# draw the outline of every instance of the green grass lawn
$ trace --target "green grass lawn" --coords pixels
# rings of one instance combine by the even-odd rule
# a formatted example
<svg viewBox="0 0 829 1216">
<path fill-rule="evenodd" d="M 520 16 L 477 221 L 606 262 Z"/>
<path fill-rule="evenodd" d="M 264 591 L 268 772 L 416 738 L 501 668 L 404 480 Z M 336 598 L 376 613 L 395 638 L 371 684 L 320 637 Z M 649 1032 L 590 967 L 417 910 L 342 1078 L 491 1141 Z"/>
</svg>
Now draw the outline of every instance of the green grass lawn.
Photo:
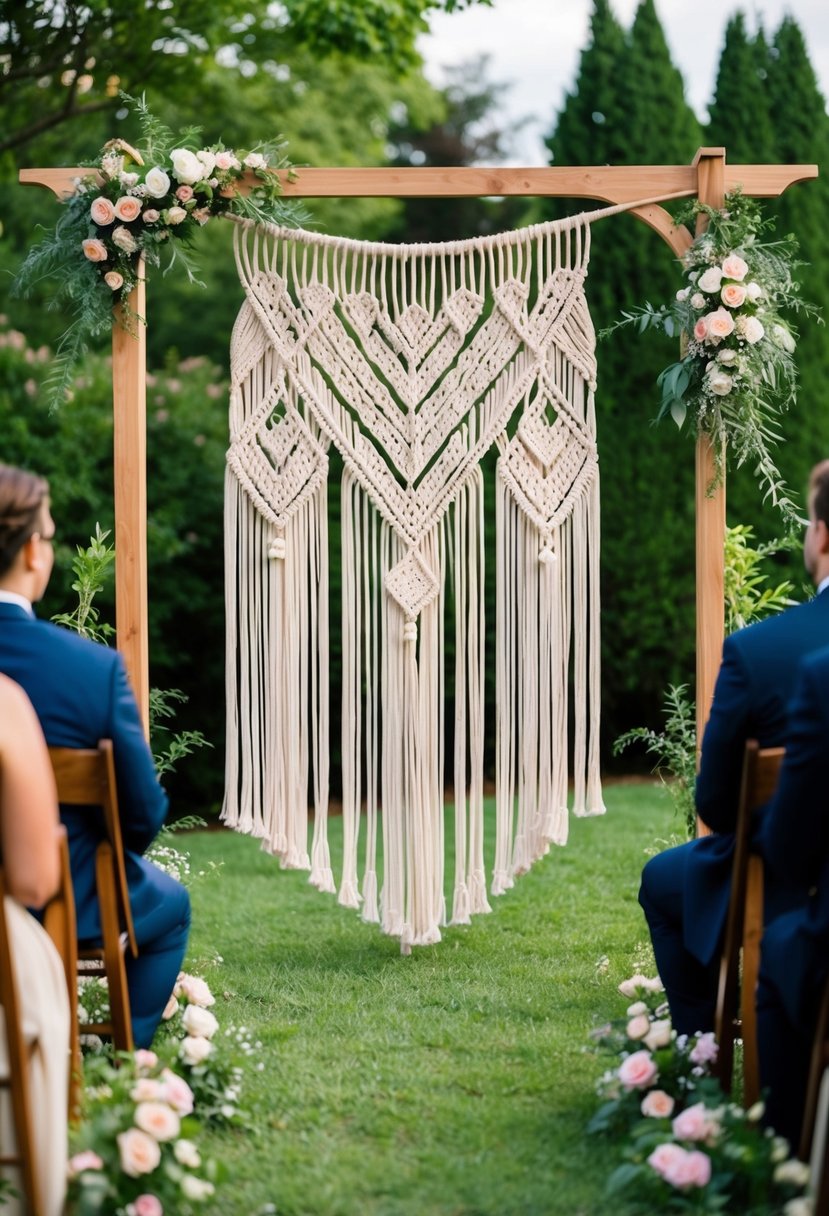
<svg viewBox="0 0 829 1216">
<path fill-rule="evenodd" d="M 667 797 L 652 783 L 611 785 L 605 794 L 609 813 L 600 819 L 572 820 L 569 846 L 554 850 L 470 927 L 447 928 L 441 944 L 401 956 L 398 944 L 309 886 L 305 873 L 285 872 L 251 840 L 226 831 L 194 833 L 182 838 L 196 872 L 212 862 L 224 862 L 219 876 L 197 881 L 193 888 L 194 922 L 188 966 L 206 976 L 216 994 L 219 1023 L 248 1026 L 262 1046 L 246 1077 L 246 1095 L 253 1108 L 255 1131 L 206 1135 L 204 1148 L 227 1163 L 230 1178 L 205 1216 L 252 1216 L 264 1210 L 288 1216 L 592 1216 L 610 1212 L 602 1191 L 614 1161 L 601 1141 L 584 1137 L 584 1127 L 596 1103 L 593 1086 L 601 1065 L 585 1050 L 587 1030 L 621 1008 L 615 985 L 632 971 L 648 934 L 635 896 L 646 849 L 676 829 Z M 223 961 L 213 968 L 201 966 L 218 952 Z"/>
</svg>

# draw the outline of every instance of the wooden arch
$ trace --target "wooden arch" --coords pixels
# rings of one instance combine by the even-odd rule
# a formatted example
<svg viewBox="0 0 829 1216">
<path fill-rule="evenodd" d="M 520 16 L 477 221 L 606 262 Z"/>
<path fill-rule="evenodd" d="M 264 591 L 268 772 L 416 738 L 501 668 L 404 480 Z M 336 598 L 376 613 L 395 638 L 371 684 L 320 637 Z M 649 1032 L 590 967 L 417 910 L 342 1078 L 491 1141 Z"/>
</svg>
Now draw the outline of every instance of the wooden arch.
<svg viewBox="0 0 829 1216">
<path fill-rule="evenodd" d="M 725 193 L 740 187 L 748 197 L 777 197 L 792 183 L 818 177 L 817 165 L 727 165 L 724 147 L 700 148 L 690 165 L 562 167 L 546 168 L 311 168 L 297 170 L 292 181 L 281 175 L 285 197 L 424 197 L 527 196 L 581 198 L 620 204 L 646 198 L 691 196 L 712 207 L 721 207 Z M 149 706 L 147 603 L 146 512 L 146 339 L 143 325 L 133 336 L 117 323 L 112 327 L 115 491 L 116 617 L 117 645 L 124 655 L 147 731 Z M 725 531 L 725 484 L 708 494 L 714 471 L 713 451 L 706 437 L 698 438 L 696 448 L 696 613 L 697 729 L 699 741 L 708 713 L 720 660 L 724 630 L 723 548 Z M 681 256 L 694 238 L 686 227 L 675 226 L 665 208 L 652 204 L 632 210 Z M 73 193 L 77 179 L 89 173 L 88 168 L 37 168 L 20 170 L 20 183 L 45 187 L 60 197 Z M 130 309 L 146 317 L 145 285 L 142 281 L 130 297 Z M 247 189 L 257 184 L 251 174 Z"/>
</svg>

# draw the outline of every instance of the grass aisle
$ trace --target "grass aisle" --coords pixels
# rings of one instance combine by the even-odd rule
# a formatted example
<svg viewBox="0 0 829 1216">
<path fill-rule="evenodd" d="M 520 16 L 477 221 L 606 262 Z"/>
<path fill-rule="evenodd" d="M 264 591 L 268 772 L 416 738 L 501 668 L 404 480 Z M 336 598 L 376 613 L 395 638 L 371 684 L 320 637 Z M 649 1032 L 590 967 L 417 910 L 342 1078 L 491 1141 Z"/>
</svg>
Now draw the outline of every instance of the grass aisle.
<svg viewBox="0 0 829 1216">
<path fill-rule="evenodd" d="M 224 862 L 220 877 L 202 880 L 193 888 L 194 922 L 188 966 L 221 954 L 221 966 L 201 970 L 216 994 L 219 1025 L 246 1025 L 263 1044 L 246 1077 L 245 1096 L 254 1105 L 255 1133 L 226 1132 L 205 1137 L 205 1149 L 228 1162 L 230 1180 L 204 1216 L 254 1216 L 266 1205 L 280 1216 L 592 1216 L 608 1211 L 601 1193 L 611 1166 L 599 1141 L 586 1140 L 583 1130 L 593 1108 L 597 1061 L 583 1050 L 588 1029 L 619 1008 L 614 986 L 627 975 L 646 932 L 636 896 L 645 849 L 674 828 L 667 798 L 651 783 L 609 787 L 606 818 L 572 821 L 570 844 L 554 851 L 470 927 L 446 929 L 442 944 L 401 957 L 398 945 L 308 886 L 306 874 L 285 872 L 250 839 L 227 832 L 198 833 L 185 838 L 195 872 L 212 862 Z"/>
</svg>

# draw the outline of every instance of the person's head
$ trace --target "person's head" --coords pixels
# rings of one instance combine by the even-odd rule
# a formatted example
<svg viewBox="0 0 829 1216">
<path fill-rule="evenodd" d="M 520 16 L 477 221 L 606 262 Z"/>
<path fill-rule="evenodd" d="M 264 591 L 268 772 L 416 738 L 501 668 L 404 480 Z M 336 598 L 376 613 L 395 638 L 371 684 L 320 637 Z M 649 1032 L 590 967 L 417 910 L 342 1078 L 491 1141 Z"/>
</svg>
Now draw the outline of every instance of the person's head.
<svg viewBox="0 0 829 1216">
<path fill-rule="evenodd" d="M 50 511 L 48 483 L 43 479 L 23 470 L 0 464 L 0 588 L 17 592 L 34 603 L 41 598 L 49 581 L 53 563 L 52 540 L 55 530 Z"/>
<path fill-rule="evenodd" d="M 809 520 L 804 541 L 804 561 L 806 568 L 816 585 L 829 575 L 829 460 L 824 460 L 814 467 L 810 476 L 808 494 Z"/>
</svg>

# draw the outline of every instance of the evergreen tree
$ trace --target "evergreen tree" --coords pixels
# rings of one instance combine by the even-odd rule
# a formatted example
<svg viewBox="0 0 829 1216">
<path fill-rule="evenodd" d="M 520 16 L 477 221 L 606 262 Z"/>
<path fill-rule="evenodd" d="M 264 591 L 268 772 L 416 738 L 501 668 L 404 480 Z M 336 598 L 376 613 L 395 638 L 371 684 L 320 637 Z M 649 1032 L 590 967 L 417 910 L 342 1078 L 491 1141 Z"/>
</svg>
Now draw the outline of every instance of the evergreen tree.
<svg viewBox="0 0 829 1216">
<path fill-rule="evenodd" d="M 602 164 L 613 160 L 623 140 L 624 108 L 620 105 L 616 83 L 616 73 L 625 47 L 625 35 L 607 0 L 594 0 L 590 41 L 581 56 L 576 88 L 567 95 L 553 135 L 546 141 L 554 165 Z"/>
<path fill-rule="evenodd" d="M 770 65 L 768 44 L 760 31 L 754 40 L 747 35 L 744 16 L 739 11 L 728 22 L 716 80 L 714 99 L 710 107 L 706 137 L 710 145 L 724 145 L 729 163 L 770 163 L 774 158 L 774 135 L 769 104 L 768 74 Z"/>
</svg>

